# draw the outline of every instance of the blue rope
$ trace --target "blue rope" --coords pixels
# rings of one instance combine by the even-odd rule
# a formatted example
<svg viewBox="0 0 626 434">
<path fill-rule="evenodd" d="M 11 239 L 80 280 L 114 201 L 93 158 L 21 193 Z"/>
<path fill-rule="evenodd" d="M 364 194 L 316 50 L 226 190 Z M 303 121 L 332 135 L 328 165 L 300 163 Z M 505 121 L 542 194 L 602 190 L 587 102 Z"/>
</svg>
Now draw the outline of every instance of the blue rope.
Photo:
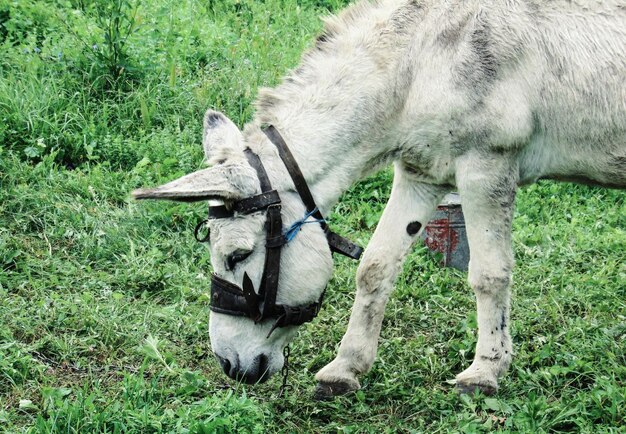
<svg viewBox="0 0 626 434">
<path fill-rule="evenodd" d="M 318 219 L 307 221 L 312 215 L 319 211 L 317 207 L 315 209 L 305 215 L 302 219 L 295 222 L 285 231 L 284 236 L 287 242 L 291 242 L 296 236 L 299 232 L 303 225 L 307 224 L 316 223 L 323 223 L 326 221 L 323 219 Z"/>
</svg>

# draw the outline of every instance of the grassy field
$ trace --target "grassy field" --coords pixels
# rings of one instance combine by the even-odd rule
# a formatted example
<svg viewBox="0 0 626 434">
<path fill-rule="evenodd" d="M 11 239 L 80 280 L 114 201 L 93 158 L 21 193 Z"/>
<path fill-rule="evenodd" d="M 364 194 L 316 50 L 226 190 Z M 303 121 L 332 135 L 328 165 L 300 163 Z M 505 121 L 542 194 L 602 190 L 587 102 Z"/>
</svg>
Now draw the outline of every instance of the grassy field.
<svg viewBox="0 0 626 434">
<path fill-rule="evenodd" d="M 448 381 L 470 363 L 476 338 L 474 300 L 463 273 L 440 268 L 421 245 L 410 255 L 387 310 L 377 362 L 358 393 L 329 402 L 312 402 L 313 374 L 332 359 L 347 322 L 354 291 L 355 264 L 339 257 L 321 317 L 302 329 L 292 347 L 292 390 L 285 399 L 276 399 L 280 378 L 252 387 L 229 383 L 211 354 L 208 336 L 209 257 L 207 249 L 193 240 L 192 229 L 203 216 L 204 204 L 135 203 L 128 198 L 132 188 L 159 183 L 201 167 L 201 115 L 208 106 L 221 110 L 241 125 L 252 116 L 256 87 L 273 84 L 294 65 L 321 25 L 319 16 L 343 7 L 345 0 L 0 0 L 0 365 L 0 432 L 56 433 L 405 432 L 626 432 L 626 193 L 549 182 L 525 188 L 519 194 L 514 237 L 517 261 L 511 329 L 516 351 L 514 363 L 497 396 L 458 396 Z M 389 194 L 392 172 L 385 171 L 352 187 L 331 216 L 337 231 L 367 244 Z"/>
</svg>

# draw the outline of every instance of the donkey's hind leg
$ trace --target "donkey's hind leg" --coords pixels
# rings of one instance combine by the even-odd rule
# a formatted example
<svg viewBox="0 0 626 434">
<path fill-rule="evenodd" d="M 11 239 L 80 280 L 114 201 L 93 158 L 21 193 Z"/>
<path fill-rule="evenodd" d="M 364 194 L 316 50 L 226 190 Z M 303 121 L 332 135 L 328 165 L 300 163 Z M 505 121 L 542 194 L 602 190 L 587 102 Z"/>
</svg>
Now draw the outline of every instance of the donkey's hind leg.
<svg viewBox="0 0 626 434">
<path fill-rule="evenodd" d="M 514 160 L 506 155 L 485 153 L 480 155 L 473 153 L 458 159 L 456 176 L 466 222 L 470 251 L 469 282 L 475 294 L 477 303 L 478 337 L 474 361 L 470 367 L 457 376 L 457 387 L 460 392 L 471 393 L 477 388 L 487 394 L 492 394 L 497 390 L 499 377 L 508 369 L 512 356 L 512 347 L 509 329 L 509 304 L 512 269 L 514 264 L 511 241 L 511 227 L 517 182 L 518 169 Z"/>
<path fill-rule="evenodd" d="M 318 383 L 315 393 L 315 399 L 326 399 L 359 389 L 360 385 L 357 376 L 369 371 L 375 359 L 385 306 L 403 262 L 422 228 L 427 222 L 437 204 L 448 190 L 447 188 L 417 183 L 411 180 L 409 175 L 397 163 L 391 196 L 376 230 L 365 252 L 357 273 L 357 291 L 347 331 L 343 338 L 336 358 L 316 375 Z"/>
</svg>

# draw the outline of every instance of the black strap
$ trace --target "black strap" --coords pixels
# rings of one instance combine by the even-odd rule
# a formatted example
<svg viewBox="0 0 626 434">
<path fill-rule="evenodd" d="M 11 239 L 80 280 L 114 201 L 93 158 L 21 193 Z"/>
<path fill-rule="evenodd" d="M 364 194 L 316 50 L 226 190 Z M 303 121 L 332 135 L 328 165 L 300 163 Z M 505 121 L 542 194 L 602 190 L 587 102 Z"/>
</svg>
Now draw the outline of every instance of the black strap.
<svg viewBox="0 0 626 434">
<path fill-rule="evenodd" d="M 266 233 L 266 250 L 264 270 L 260 287 L 258 293 L 258 297 L 264 297 L 264 305 L 262 314 L 260 319 L 268 318 L 272 316 L 276 301 L 277 296 L 279 273 L 280 275 L 280 263 L 283 233 L 280 200 L 279 196 L 278 198 L 278 202 L 267 207 Z M 245 153 L 249 163 L 254 168 L 257 173 L 262 191 L 261 195 L 265 194 L 269 197 L 278 196 L 278 195 L 272 188 L 270 180 L 259 156 L 247 147 Z M 248 298 L 252 298 L 251 294 Z"/>
<path fill-rule="evenodd" d="M 327 229 L 326 232 L 327 240 L 332 252 L 340 254 L 348 257 L 355 260 L 359 260 L 364 250 L 363 248 L 358 245 L 339 235 Z"/>
<path fill-rule="evenodd" d="M 226 280 L 221 278 L 213 273 L 211 281 L 211 298 L 210 309 L 215 312 L 229 315 L 240 316 L 244 316 L 252 319 L 257 322 L 263 319 L 258 309 L 259 307 L 259 298 L 255 292 L 251 281 L 247 274 L 244 274 L 243 288 L 240 288 Z M 318 314 L 322 304 L 324 293 L 318 301 L 307 306 L 294 306 L 278 305 L 268 306 L 268 310 L 263 313 L 263 318 L 277 318 L 277 322 L 274 327 L 280 327 L 292 325 L 300 325 L 313 320 Z"/>
<path fill-rule="evenodd" d="M 240 214 L 248 214 L 262 210 L 272 205 L 278 204 L 282 203 L 280 197 L 276 190 L 270 190 L 249 198 L 243 199 L 235 203 L 233 210 Z"/>
<path fill-rule="evenodd" d="M 259 180 L 262 193 L 271 192 L 272 188 L 270 180 L 259 156 L 255 153 L 249 148 L 246 148 L 244 152 L 247 158 L 250 165 L 254 168 L 257 173 Z"/>
<path fill-rule="evenodd" d="M 269 139 L 276 147 L 283 162 L 293 182 L 296 189 L 306 207 L 308 212 L 310 213 L 317 209 L 313 216 L 320 221 L 324 219 L 316 204 L 311 192 L 301 171 L 298 164 L 283 138 L 274 126 L 270 125 L 263 128 L 263 131 Z M 322 222 L 322 226 L 325 228 L 326 224 Z"/>
<path fill-rule="evenodd" d="M 321 212 L 317 206 L 311 192 L 295 158 L 288 147 L 284 139 L 273 125 L 263 126 L 263 131 L 271 142 L 275 145 L 284 164 L 293 182 L 296 189 L 307 209 L 309 213 L 315 211 L 312 215 L 319 220 L 322 227 L 326 233 L 329 245 L 332 251 L 357 260 L 359 259 L 363 252 L 363 248 L 336 234 L 328 229 L 328 226 Z"/>
<path fill-rule="evenodd" d="M 239 287 L 218 276 L 213 273 L 211 281 L 211 298 L 210 309 L 215 312 L 229 315 L 240 316 L 246 316 L 252 318 L 259 316 L 258 309 L 256 315 L 250 315 L 253 313 L 250 304 Z"/>
<path fill-rule="evenodd" d="M 234 212 L 230 210 L 225 206 L 209 206 L 208 213 L 208 220 L 217 219 L 221 219 L 230 218 L 234 216 Z"/>
<path fill-rule="evenodd" d="M 277 295 L 282 245 L 273 244 L 271 241 L 278 237 L 282 237 L 282 226 L 281 209 L 280 205 L 271 205 L 267 211 L 268 217 L 266 223 L 267 227 L 265 264 L 264 269 L 261 286 L 259 290 L 259 296 L 264 296 L 264 305 L 263 318 L 267 318 L 271 316 L 270 310 L 275 304 Z"/>
<path fill-rule="evenodd" d="M 252 197 L 243 199 L 236 202 L 232 203 L 230 209 L 225 206 L 209 206 L 209 219 L 215 219 L 230 218 L 237 214 L 249 214 L 263 210 L 273 205 L 282 203 L 280 197 L 276 190 L 271 190 Z"/>
</svg>

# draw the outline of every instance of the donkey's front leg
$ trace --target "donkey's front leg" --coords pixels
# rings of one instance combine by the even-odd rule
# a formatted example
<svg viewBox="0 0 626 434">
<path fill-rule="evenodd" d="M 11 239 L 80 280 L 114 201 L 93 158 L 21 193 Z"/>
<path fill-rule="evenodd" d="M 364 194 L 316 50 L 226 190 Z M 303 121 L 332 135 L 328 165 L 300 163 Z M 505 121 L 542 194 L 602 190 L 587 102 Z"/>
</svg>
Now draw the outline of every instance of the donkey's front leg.
<svg viewBox="0 0 626 434">
<path fill-rule="evenodd" d="M 426 224 L 436 205 L 448 190 L 440 187 L 412 182 L 400 166 L 396 165 L 393 188 L 390 199 L 383 214 L 380 222 L 365 252 L 357 273 L 357 291 L 347 331 L 343 338 L 336 358 L 316 375 L 318 383 L 315 393 L 315 399 L 325 399 L 359 389 L 360 385 L 357 376 L 369 371 L 375 359 L 385 306 L 404 259 L 418 235 L 422 226 Z"/>
<path fill-rule="evenodd" d="M 517 163 L 508 155 L 472 152 L 457 161 L 457 181 L 465 217 L 470 251 L 469 282 L 475 294 L 477 303 L 478 339 L 474 360 L 470 367 L 457 376 L 457 388 L 464 393 L 471 393 L 478 388 L 486 394 L 494 394 L 498 386 L 497 378 L 508 370 L 512 356 L 512 346 L 509 331 L 509 307 L 511 276 L 514 263 L 511 242 L 511 226 L 518 175 Z"/>
</svg>

